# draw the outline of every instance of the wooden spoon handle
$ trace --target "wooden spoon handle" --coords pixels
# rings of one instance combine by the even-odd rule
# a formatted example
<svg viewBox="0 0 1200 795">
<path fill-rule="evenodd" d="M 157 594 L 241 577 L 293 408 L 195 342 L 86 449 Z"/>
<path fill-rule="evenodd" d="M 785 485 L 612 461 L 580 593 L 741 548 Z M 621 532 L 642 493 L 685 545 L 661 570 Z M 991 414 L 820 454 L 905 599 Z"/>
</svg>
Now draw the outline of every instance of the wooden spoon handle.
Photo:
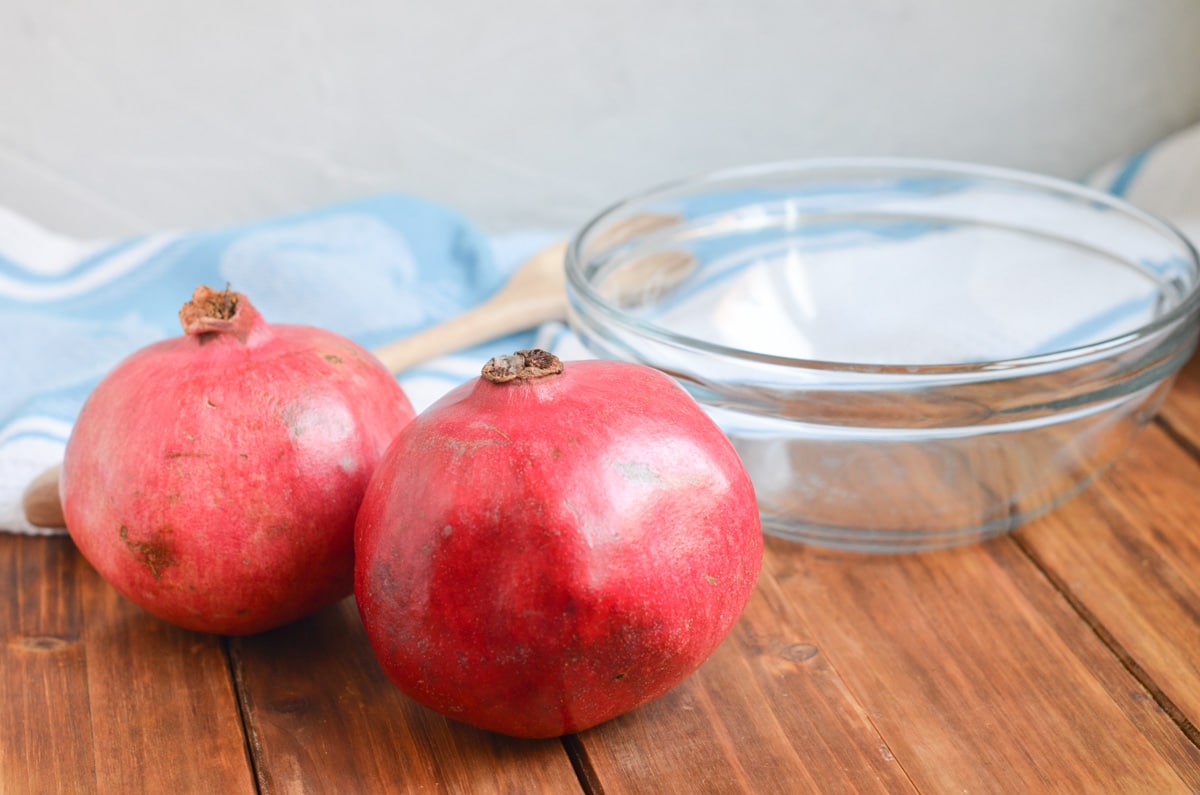
<svg viewBox="0 0 1200 795">
<path fill-rule="evenodd" d="M 22 500 L 24 512 L 28 522 L 36 527 L 51 528 L 60 528 L 66 526 L 58 491 L 58 484 L 61 465 L 55 465 L 38 476 L 25 489 Z"/>
<path fill-rule="evenodd" d="M 399 373 L 425 361 L 495 338 L 534 327 L 548 321 L 563 319 L 565 312 L 565 290 L 562 266 L 565 244 L 559 243 L 536 254 L 498 291 L 482 304 L 432 327 L 378 347 L 372 352 L 394 373 Z"/>
</svg>

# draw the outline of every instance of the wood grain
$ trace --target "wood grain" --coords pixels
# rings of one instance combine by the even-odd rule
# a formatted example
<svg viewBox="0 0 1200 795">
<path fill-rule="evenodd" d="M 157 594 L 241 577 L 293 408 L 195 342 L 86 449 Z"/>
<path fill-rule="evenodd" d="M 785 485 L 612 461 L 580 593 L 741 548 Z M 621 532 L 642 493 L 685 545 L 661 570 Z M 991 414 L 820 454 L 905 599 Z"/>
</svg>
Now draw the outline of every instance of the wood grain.
<svg viewBox="0 0 1200 795">
<path fill-rule="evenodd" d="M 589 767 L 603 783 L 603 793 L 790 793 L 794 792 L 899 793 L 914 790 L 867 714 L 814 642 L 814 628 L 792 609 L 772 577 L 762 577 L 749 605 L 730 637 L 695 674 L 663 698 L 578 736 Z"/>
<path fill-rule="evenodd" d="M 955 550 L 905 557 L 874 557 L 829 553 L 772 539 L 758 593 L 732 637 L 698 674 L 661 701 L 581 736 L 590 766 L 606 792 L 726 792 L 883 791 L 974 792 L 1192 792 L 1200 787 L 1200 754 L 1010 539 Z M 782 678 L 772 681 L 784 663 L 794 661 Z"/>
<path fill-rule="evenodd" d="M 387 679 L 372 654 L 352 600 L 347 600 L 309 619 L 272 632 L 230 642 L 262 794 L 343 792 L 560 793 L 580 792 L 580 785 L 560 740 L 524 741 L 484 732 L 447 720 L 407 699 Z"/>
<path fill-rule="evenodd" d="M 1098 792 L 1103 791 L 1190 792 L 1200 787 L 1200 750 L 1191 744 L 1010 538 L 953 550 L 900 557 L 868 557 L 833 553 L 772 542 L 768 569 L 806 625 L 815 628 L 811 639 L 860 701 L 900 766 L 920 790 L 932 792 Z"/>
<path fill-rule="evenodd" d="M 102 792 L 134 793 L 193 792 L 254 793 L 254 787 L 227 659 L 220 637 L 183 630 L 153 617 L 132 605 L 109 587 L 96 587 L 86 596 L 84 641 L 88 652 L 87 676 L 99 788 Z"/>
<path fill-rule="evenodd" d="M 160 622 L 119 596 L 82 560 L 68 539 L 0 536 L 0 583 L 9 597 L 0 613 L 4 643 L 0 653 L 0 791 L 20 793 L 254 792 L 253 781 L 238 722 L 228 666 L 218 638 L 186 632 Z"/>
<path fill-rule="evenodd" d="M 6 596 L 0 603 L 0 628 L 4 642 L 0 649 L 0 793 L 84 793 L 96 790 L 95 765 L 86 672 L 86 653 L 81 638 L 84 622 L 81 608 L 79 574 L 70 544 L 64 540 L 9 536 L 0 538 L 0 588 Z"/>
<path fill-rule="evenodd" d="M 1178 374 L 1171 390 L 1168 394 L 1159 413 L 1160 420 L 1178 435 L 1179 439 L 1195 453 L 1200 450 L 1200 353 L 1192 358 Z"/>
<path fill-rule="evenodd" d="M 1152 426 L 1120 462 L 1084 495 L 1019 534 L 1022 543 L 1061 586 L 1097 628 L 1138 671 L 1194 729 L 1200 724 L 1200 533 L 1200 465 L 1158 428 Z"/>
</svg>

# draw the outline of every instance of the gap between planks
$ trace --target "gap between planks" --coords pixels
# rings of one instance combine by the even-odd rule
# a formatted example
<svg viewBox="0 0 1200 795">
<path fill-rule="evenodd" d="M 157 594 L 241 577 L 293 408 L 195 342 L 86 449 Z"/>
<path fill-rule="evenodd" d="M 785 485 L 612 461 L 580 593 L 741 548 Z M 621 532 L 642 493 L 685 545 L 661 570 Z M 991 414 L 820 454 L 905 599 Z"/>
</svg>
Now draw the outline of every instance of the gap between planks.
<svg viewBox="0 0 1200 795">
<path fill-rule="evenodd" d="M 1200 748 L 1200 733 L 1174 702 L 1157 686 L 1149 675 L 1082 602 L 1074 596 L 1065 582 L 1044 565 L 1027 543 L 1016 534 L 1011 537 L 1018 548 L 1033 564 L 1129 673 L 1146 691 L 1156 703 L 1194 745 Z"/>
<path fill-rule="evenodd" d="M 1200 748 L 1200 731 L 1154 681 L 1146 671 L 1081 600 L 1075 596 L 1068 585 L 1047 566 L 1028 543 L 1017 533 L 1012 533 L 1009 537 L 1021 552 L 1041 573 L 1072 609 L 1172 721 L 1192 744 Z M 1173 425 L 1170 420 L 1159 414 L 1152 420 L 1169 438 L 1192 458 L 1200 464 L 1200 449 Z"/>
<path fill-rule="evenodd" d="M 259 769 L 259 761 L 251 740 L 250 724 L 247 712 L 248 708 L 244 696 L 242 683 L 234 659 L 229 636 L 221 636 L 221 650 L 225 657 L 226 665 L 238 711 L 238 719 L 243 741 L 243 749 L 248 761 L 253 780 L 254 790 L 257 795 L 263 795 L 262 780 Z"/>
<path fill-rule="evenodd" d="M 604 790 L 600 778 L 591 762 L 586 749 L 577 734 L 569 734 L 561 738 L 563 746 L 578 779 L 581 789 L 585 795 L 604 795 Z"/>
<path fill-rule="evenodd" d="M 1160 414 L 1155 417 L 1153 421 L 1174 443 L 1200 464 L 1200 448 L 1168 418 Z"/>
</svg>

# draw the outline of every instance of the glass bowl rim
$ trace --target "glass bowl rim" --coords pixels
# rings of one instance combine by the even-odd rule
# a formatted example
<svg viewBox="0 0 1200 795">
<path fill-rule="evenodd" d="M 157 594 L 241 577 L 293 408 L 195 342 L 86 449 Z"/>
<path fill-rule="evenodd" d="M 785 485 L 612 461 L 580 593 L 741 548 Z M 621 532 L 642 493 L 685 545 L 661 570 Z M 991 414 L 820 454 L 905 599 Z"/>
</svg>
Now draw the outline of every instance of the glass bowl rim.
<svg viewBox="0 0 1200 795">
<path fill-rule="evenodd" d="M 662 344 L 723 357 L 795 369 L 905 375 L 903 376 L 971 374 L 1065 365 L 1077 360 L 1093 360 L 1111 352 L 1117 352 L 1182 322 L 1200 311 L 1200 254 L 1190 240 L 1169 222 L 1117 196 L 1068 180 L 1018 169 L 939 159 L 888 157 L 829 157 L 772 161 L 710 171 L 661 183 L 628 196 L 597 212 L 569 238 L 564 260 L 567 282 L 583 303 L 628 329 Z M 661 196 L 746 179 L 836 170 L 858 172 L 911 172 L 937 176 L 971 177 L 1031 187 L 1106 206 L 1146 225 L 1179 245 L 1188 258 L 1194 280 L 1189 291 L 1177 305 L 1148 323 L 1115 336 L 1083 345 L 1035 355 L 976 362 L 947 364 L 890 364 L 797 358 L 762 353 L 723 345 L 671 331 L 655 324 L 628 316 L 618 307 L 604 298 L 583 275 L 581 253 L 585 239 L 613 216 Z"/>
</svg>

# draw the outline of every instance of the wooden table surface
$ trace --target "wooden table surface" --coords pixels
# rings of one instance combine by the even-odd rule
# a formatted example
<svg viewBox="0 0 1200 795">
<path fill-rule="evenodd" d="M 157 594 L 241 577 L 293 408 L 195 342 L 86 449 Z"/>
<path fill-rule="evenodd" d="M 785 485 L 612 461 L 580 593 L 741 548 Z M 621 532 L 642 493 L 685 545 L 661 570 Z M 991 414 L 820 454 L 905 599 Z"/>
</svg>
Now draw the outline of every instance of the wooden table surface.
<svg viewBox="0 0 1200 795">
<path fill-rule="evenodd" d="M 611 723 L 563 740 L 519 741 L 457 725 L 408 701 L 382 676 L 350 600 L 289 628 L 234 640 L 186 632 L 147 616 L 105 585 L 65 538 L 0 537 L 0 785 L 1 793 L 385 793 L 389 792 L 642 793 L 863 793 L 1200 792 L 1200 360 L 1185 370 L 1159 417 L 1101 480 L 1061 508 L 1009 537 L 948 551 L 905 556 L 859 556 L 771 540 L 756 594 L 730 637 L 699 671 L 667 696 Z"/>
</svg>

